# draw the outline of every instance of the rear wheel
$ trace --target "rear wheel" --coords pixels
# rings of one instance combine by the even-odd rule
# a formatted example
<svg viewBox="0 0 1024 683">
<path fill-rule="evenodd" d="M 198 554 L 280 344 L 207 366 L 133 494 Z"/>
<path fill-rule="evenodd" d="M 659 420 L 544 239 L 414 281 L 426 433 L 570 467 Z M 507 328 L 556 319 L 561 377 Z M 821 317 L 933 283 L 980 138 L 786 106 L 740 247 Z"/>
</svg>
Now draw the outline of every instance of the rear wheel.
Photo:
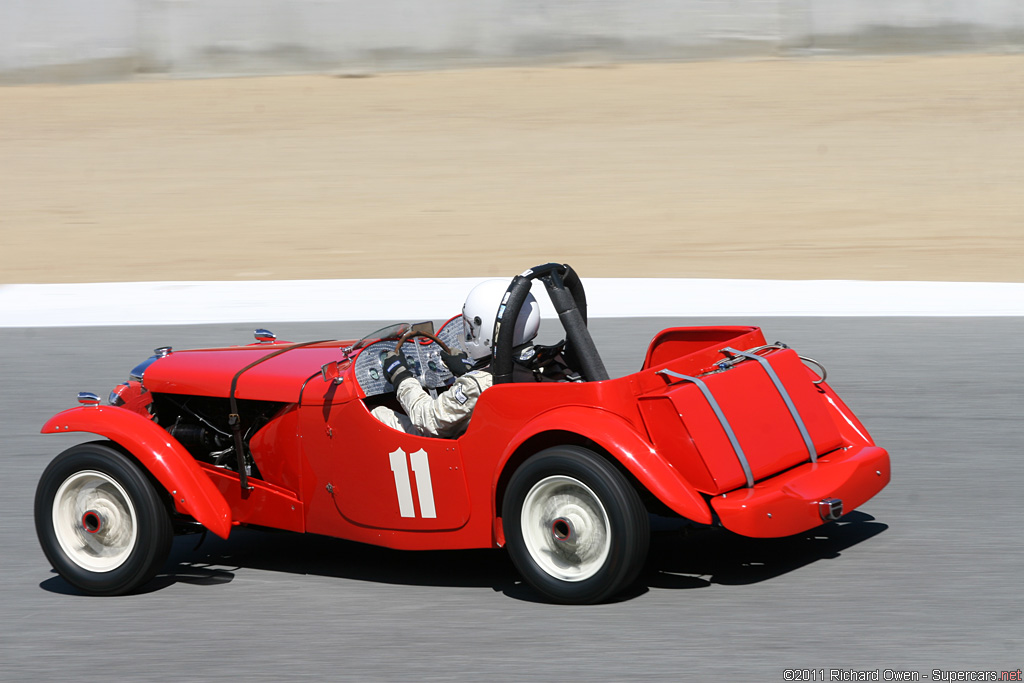
<svg viewBox="0 0 1024 683">
<path fill-rule="evenodd" d="M 86 593 L 97 595 L 114 595 L 129 592 L 151 579 L 166 560 L 173 534 L 168 513 L 155 488 L 137 464 L 117 450 L 100 443 L 90 443 L 73 447 L 62 453 L 45 469 L 37 489 L 35 503 L 35 518 L 37 534 L 44 553 L 53 567 L 65 580 Z"/>
<path fill-rule="evenodd" d="M 595 603 L 612 597 L 635 579 L 643 565 L 649 544 L 648 515 L 636 491 L 623 474 L 596 453 L 578 446 L 562 446 L 545 450 L 529 458 L 512 476 L 503 503 L 503 527 L 511 559 L 527 582 L 550 599 L 566 603 Z"/>
</svg>

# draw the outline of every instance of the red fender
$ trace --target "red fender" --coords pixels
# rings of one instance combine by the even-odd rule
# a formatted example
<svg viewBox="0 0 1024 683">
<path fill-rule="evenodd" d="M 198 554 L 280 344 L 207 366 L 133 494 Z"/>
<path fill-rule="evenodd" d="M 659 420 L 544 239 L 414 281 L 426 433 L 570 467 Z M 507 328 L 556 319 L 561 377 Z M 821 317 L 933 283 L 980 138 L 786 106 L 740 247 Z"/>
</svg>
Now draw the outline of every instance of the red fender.
<svg viewBox="0 0 1024 683">
<path fill-rule="evenodd" d="M 126 448 L 145 466 L 167 490 L 174 493 L 175 502 L 201 524 L 221 538 L 228 538 L 232 524 L 230 507 L 215 485 L 204 473 L 189 453 L 159 425 L 134 412 L 118 407 L 98 406 L 75 407 L 58 413 L 41 428 L 42 433 L 89 432 L 108 438 Z"/>
<path fill-rule="evenodd" d="M 834 413 L 833 418 L 843 438 L 852 444 L 874 446 L 875 443 L 866 428 L 856 416 L 827 383 L 823 382 L 817 386 L 823 391 L 830 410 Z"/>
<path fill-rule="evenodd" d="M 517 448 L 529 438 L 548 431 L 571 431 L 595 442 L 611 454 L 653 494 L 672 510 L 688 519 L 705 524 L 712 523 L 712 515 L 706 502 L 654 449 L 629 422 L 617 415 L 602 409 L 579 406 L 552 409 L 532 420 L 510 440 L 511 447 L 504 452 L 502 458 L 502 469 Z"/>
</svg>

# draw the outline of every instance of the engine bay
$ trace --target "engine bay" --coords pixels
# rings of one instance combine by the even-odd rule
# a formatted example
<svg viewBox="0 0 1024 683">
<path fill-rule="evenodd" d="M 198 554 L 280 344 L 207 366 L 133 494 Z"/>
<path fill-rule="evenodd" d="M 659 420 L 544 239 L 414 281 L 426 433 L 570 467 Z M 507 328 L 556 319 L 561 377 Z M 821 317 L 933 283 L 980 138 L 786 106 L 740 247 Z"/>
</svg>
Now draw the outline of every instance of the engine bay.
<svg viewBox="0 0 1024 683">
<path fill-rule="evenodd" d="M 152 411 L 155 420 L 196 459 L 216 466 L 238 471 L 239 463 L 229 422 L 231 411 L 229 399 L 225 398 L 168 394 L 153 394 Z M 238 400 L 238 408 L 243 442 L 247 448 L 250 439 L 278 413 L 286 404 L 270 401 Z M 245 454 L 246 474 L 259 478 L 259 474 L 251 456 Z"/>
</svg>

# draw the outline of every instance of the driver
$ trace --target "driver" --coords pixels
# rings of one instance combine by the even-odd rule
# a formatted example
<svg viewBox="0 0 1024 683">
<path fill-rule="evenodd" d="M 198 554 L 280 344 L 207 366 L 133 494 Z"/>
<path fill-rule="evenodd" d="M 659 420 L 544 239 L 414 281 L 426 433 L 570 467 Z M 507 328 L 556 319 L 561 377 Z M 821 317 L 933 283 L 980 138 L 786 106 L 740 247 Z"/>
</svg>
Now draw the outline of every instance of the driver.
<svg viewBox="0 0 1024 683">
<path fill-rule="evenodd" d="M 475 286 L 467 296 L 462 313 L 464 345 L 468 353 L 441 353 L 442 360 L 456 378 L 455 382 L 435 399 L 430 396 L 407 368 L 408 363 L 401 353 L 389 352 L 382 361 L 384 375 L 395 388 L 397 397 L 406 413 L 399 413 L 385 406 L 374 407 L 372 414 L 390 427 L 407 433 L 435 437 L 455 437 L 464 432 L 479 395 L 493 384 L 493 374 L 488 370 L 492 356 L 492 339 L 495 321 L 508 286 L 506 280 L 487 280 Z M 533 295 L 529 293 L 515 322 L 512 346 L 519 346 L 533 340 L 539 329 L 540 307 Z"/>
</svg>

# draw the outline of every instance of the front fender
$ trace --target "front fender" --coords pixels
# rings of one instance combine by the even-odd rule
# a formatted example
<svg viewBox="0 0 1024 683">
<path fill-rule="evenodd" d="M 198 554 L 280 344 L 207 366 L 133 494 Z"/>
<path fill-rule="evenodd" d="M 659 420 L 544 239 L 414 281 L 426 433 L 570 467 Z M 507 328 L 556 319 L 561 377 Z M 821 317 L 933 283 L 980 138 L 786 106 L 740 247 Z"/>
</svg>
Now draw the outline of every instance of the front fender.
<svg viewBox="0 0 1024 683">
<path fill-rule="evenodd" d="M 175 501 L 197 521 L 221 538 L 227 538 L 231 528 L 231 510 L 225 499 L 187 451 L 160 426 L 138 414 L 118 407 L 90 406 L 72 408 L 59 413 L 46 422 L 40 433 L 88 432 L 105 437 L 128 449 L 168 491 L 174 492 Z"/>
<path fill-rule="evenodd" d="M 536 417 L 517 433 L 502 456 L 500 472 L 518 448 L 530 438 L 549 431 L 570 431 L 593 441 L 615 457 L 636 479 L 669 508 L 686 518 L 704 524 L 712 523 L 712 515 L 706 501 L 657 452 L 630 423 L 618 415 L 602 409 L 579 406 L 569 406 L 552 410 Z"/>
</svg>

